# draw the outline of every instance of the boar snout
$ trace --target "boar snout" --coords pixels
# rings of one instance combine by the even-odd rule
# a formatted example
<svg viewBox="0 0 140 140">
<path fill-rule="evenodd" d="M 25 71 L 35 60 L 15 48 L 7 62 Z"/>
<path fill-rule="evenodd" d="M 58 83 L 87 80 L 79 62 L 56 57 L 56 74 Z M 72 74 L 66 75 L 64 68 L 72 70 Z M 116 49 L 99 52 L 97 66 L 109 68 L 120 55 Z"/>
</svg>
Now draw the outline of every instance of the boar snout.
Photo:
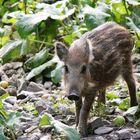
<svg viewBox="0 0 140 140">
<path fill-rule="evenodd" d="M 79 96 L 77 92 L 78 91 L 71 91 L 68 96 L 67 96 L 69 100 L 79 100 Z"/>
</svg>

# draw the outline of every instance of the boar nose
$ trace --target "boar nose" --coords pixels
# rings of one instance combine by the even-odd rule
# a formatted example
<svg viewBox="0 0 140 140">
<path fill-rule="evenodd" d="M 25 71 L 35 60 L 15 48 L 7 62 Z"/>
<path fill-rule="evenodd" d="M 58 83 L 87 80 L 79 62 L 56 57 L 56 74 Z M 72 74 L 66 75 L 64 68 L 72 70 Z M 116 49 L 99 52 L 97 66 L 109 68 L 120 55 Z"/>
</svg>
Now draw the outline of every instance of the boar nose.
<svg viewBox="0 0 140 140">
<path fill-rule="evenodd" d="M 71 100 L 78 100 L 79 98 L 79 94 L 78 96 L 77 92 L 73 91 L 68 95 L 68 99 Z"/>
</svg>

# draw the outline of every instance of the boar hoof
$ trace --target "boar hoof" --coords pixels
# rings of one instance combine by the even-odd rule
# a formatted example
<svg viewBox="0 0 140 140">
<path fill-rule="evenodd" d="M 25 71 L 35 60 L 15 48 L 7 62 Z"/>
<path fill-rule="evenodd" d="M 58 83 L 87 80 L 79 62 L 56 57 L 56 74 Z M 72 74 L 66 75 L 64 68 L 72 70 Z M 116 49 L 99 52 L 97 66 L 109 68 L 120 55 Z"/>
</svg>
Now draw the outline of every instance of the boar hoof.
<svg viewBox="0 0 140 140">
<path fill-rule="evenodd" d="M 82 138 L 87 137 L 88 137 L 88 135 L 87 131 L 83 128 L 78 128 L 80 134 Z"/>
</svg>

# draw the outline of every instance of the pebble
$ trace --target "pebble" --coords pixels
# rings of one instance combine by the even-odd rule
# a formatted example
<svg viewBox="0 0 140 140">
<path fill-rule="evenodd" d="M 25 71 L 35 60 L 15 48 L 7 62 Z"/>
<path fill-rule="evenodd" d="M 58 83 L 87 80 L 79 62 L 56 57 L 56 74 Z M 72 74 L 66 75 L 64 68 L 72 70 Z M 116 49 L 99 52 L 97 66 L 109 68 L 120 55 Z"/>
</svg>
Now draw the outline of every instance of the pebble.
<svg viewBox="0 0 140 140">
<path fill-rule="evenodd" d="M 108 134 L 109 133 L 113 131 L 113 128 L 111 127 L 102 126 L 104 127 L 100 127 L 94 130 L 94 133 L 98 135 Z"/>
<path fill-rule="evenodd" d="M 44 110 L 46 110 L 47 106 L 47 104 L 44 100 L 40 100 L 35 103 L 35 107 L 39 114 Z"/>
<path fill-rule="evenodd" d="M 134 134 L 133 138 L 138 139 L 140 139 L 140 130 L 139 130 L 135 133 L 137 134 Z"/>
<path fill-rule="evenodd" d="M 32 126 L 25 130 L 26 133 L 30 133 L 34 130 L 38 128 L 38 126 Z"/>
<path fill-rule="evenodd" d="M 5 100 L 5 102 L 10 103 L 12 105 L 13 105 L 17 102 L 17 98 L 14 96 L 8 96 Z"/>
<path fill-rule="evenodd" d="M 53 85 L 52 82 L 47 81 L 47 82 L 44 83 L 45 90 L 46 89 L 52 88 L 50 87 Z"/>
<path fill-rule="evenodd" d="M 90 136 L 92 137 L 88 137 L 81 139 L 84 140 L 107 140 L 103 138 L 105 137 L 100 136 Z"/>
<path fill-rule="evenodd" d="M 34 92 L 42 91 L 45 90 L 43 86 L 43 85 L 35 83 L 36 82 L 30 82 L 27 88 L 27 91 Z"/>
<path fill-rule="evenodd" d="M 88 128 L 92 129 L 92 131 L 99 127 L 103 126 L 103 122 L 101 118 L 99 117 L 92 117 L 94 118 L 90 119 L 88 126 Z"/>
<path fill-rule="evenodd" d="M 50 132 L 53 128 L 51 125 L 45 125 L 47 126 L 42 126 L 39 128 L 41 132 L 46 133 Z"/>
<path fill-rule="evenodd" d="M 126 129 L 123 129 L 116 132 L 116 133 L 119 137 L 120 140 L 130 139 L 131 137 L 131 136 L 130 132 Z"/>
<path fill-rule="evenodd" d="M 49 134 L 46 135 L 40 138 L 40 140 L 52 140 L 52 136 Z"/>
</svg>

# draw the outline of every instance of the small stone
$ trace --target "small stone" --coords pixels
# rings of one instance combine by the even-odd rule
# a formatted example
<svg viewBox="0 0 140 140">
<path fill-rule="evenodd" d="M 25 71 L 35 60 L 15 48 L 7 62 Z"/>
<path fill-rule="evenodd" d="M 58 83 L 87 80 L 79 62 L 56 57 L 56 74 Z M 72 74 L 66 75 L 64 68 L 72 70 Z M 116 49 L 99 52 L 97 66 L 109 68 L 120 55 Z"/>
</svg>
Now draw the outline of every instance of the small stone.
<svg viewBox="0 0 140 140">
<path fill-rule="evenodd" d="M 39 134 L 37 133 L 33 133 L 30 138 L 30 140 L 40 140 L 40 136 L 41 137 L 39 132 Z"/>
<path fill-rule="evenodd" d="M 94 129 L 94 133 L 98 135 L 107 134 L 111 132 L 112 130 L 113 132 L 113 128 L 112 127 L 108 127 L 104 126 L 102 127 L 100 127 L 95 130 Z"/>
<path fill-rule="evenodd" d="M 126 129 L 123 129 L 116 132 L 116 133 L 119 137 L 120 140 L 129 139 L 131 138 L 131 136 L 130 132 Z"/>
<path fill-rule="evenodd" d="M 140 72 L 140 62 L 138 62 L 135 67 L 135 71 L 133 72 L 138 73 Z"/>
<path fill-rule="evenodd" d="M 105 137 L 107 138 L 105 139 L 110 140 L 119 140 L 119 139 L 118 135 L 114 134 L 111 134 Z"/>
<path fill-rule="evenodd" d="M 5 110 L 12 110 L 13 109 L 13 105 L 9 103 L 4 101 L 3 103 L 4 105 Z"/>
<path fill-rule="evenodd" d="M 14 86 L 10 86 L 7 88 L 7 92 L 12 96 L 17 96 L 17 88 Z"/>
<path fill-rule="evenodd" d="M 133 64 L 135 64 L 139 62 L 140 62 L 140 54 L 136 53 L 132 55 L 132 60 Z"/>
<path fill-rule="evenodd" d="M 23 122 L 31 121 L 32 119 L 31 118 L 22 116 L 21 118 L 20 116 L 20 121 Z"/>
<path fill-rule="evenodd" d="M 107 120 L 104 120 L 102 121 L 104 126 L 105 124 L 106 126 L 111 125 L 111 122 Z"/>
<path fill-rule="evenodd" d="M 135 133 L 137 134 L 134 134 L 133 138 L 136 139 L 140 139 L 140 130 Z"/>
<path fill-rule="evenodd" d="M 99 127 L 103 126 L 103 122 L 101 118 L 99 117 L 94 117 L 89 121 L 88 128 L 91 129 L 92 129 L 92 131 Z"/>
<path fill-rule="evenodd" d="M 37 126 L 32 126 L 25 130 L 26 133 L 30 133 L 39 127 Z"/>
<path fill-rule="evenodd" d="M 11 62 L 12 66 L 13 64 L 13 69 L 15 69 L 15 70 L 22 67 L 23 65 L 23 63 L 21 62 Z"/>
<path fill-rule="evenodd" d="M 12 77 L 12 75 L 16 75 L 17 73 L 17 71 L 13 69 L 12 69 L 5 71 L 5 72 L 8 77 Z"/>
<path fill-rule="evenodd" d="M 52 136 L 49 134 L 46 135 L 40 138 L 40 140 L 52 140 Z"/>
<path fill-rule="evenodd" d="M 11 67 L 13 67 L 11 63 L 7 63 L 2 66 L 3 71 L 5 71 L 11 69 L 13 68 Z"/>
<path fill-rule="evenodd" d="M 47 89 L 51 88 L 52 84 L 52 82 L 48 82 L 48 81 L 44 83 L 45 90 L 46 89 Z"/>
<path fill-rule="evenodd" d="M 30 126 L 29 124 L 24 122 L 25 123 L 21 122 L 20 125 L 20 129 L 23 131 L 27 130 Z"/>
<path fill-rule="evenodd" d="M 90 137 L 88 137 L 81 139 L 84 140 L 106 140 L 101 136 L 94 136 Z"/>
<path fill-rule="evenodd" d="M 13 105 L 17 102 L 17 98 L 14 96 L 8 96 L 5 100 L 5 102 L 7 102 Z"/>
<path fill-rule="evenodd" d="M 34 92 L 36 92 L 44 90 L 44 89 L 43 85 L 32 82 L 31 81 L 27 88 L 27 91 Z"/>
<path fill-rule="evenodd" d="M 54 128 L 50 125 L 45 125 L 47 126 L 42 126 L 39 128 L 41 132 L 45 133 L 52 132 L 50 131 Z"/>
<path fill-rule="evenodd" d="M 35 103 L 35 107 L 39 114 L 44 110 L 46 110 L 46 102 L 44 100 L 40 100 Z"/>
<path fill-rule="evenodd" d="M 31 140 L 29 137 L 25 136 L 21 136 L 16 139 L 18 140 Z"/>
</svg>

